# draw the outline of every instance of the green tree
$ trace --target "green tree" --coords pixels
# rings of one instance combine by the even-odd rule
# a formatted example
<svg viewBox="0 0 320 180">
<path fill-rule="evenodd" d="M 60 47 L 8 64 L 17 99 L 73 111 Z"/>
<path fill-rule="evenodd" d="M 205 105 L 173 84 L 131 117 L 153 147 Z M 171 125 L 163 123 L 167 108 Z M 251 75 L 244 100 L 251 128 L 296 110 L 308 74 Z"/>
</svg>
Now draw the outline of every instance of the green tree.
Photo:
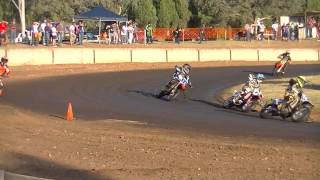
<svg viewBox="0 0 320 180">
<path fill-rule="evenodd" d="M 320 11 L 320 0 L 306 0 L 307 2 L 307 10 L 311 10 L 312 12 L 312 10 L 316 11 Z"/>
<path fill-rule="evenodd" d="M 130 14 L 131 18 L 135 20 L 138 24 L 138 26 L 143 27 L 144 27 L 149 23 L 151 23 L 155 25 L 158 19 L 156 14 L 156 10 L 153 4 L 152 0 L 135 0 L 137 1 L 132 1 L 130 5 L 132 14 Z"/>
<path fill-rule="evenodd" d="M 177 27 L 178 25 L 178 21 L 179 17 L 176 10 L 174 1 L 170 0 L 160 0 L 160 3 L 158 13 L 158 26 L 161 27 Z"/>
<path fill-rule="evenodd" d="M 175 8 L 178 16 L 178 26 L 181 27 L 187 27 L 189 20 L 190 20 L 191 12 L 189 11 L 189 7 L 188 0 L 174 0 L 175 4 Z"/>
</svg>

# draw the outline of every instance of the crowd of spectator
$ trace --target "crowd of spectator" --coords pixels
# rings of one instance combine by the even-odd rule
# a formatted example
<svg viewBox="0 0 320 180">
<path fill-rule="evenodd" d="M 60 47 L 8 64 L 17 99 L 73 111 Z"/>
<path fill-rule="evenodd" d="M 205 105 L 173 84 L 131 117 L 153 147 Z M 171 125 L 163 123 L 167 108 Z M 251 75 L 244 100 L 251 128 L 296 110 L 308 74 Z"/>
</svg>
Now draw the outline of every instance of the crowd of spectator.
<svg viewBox="0 0 320 180">
<path fill-rule="evenodd" d="M 114 23 L 110 25 L 106 25 L 106 31 L 103 31 L 102 33 L 102 37 L 101 39 L 106 41 L 107 44 L 130 44 L 138 42 L 139 39 L 137 34 L 138 30 L 137 24 L 134 21 L 130 20 L 127 22 L 123 23 L 119 25 L 118 23 Z"/>
<path fill-rule="evenodd" d="M 23 36 L 19 34 L 17 39 L 17 28 L 15 19 L 13 19 L 9 22 L 3 19 L 0 23 L 0 45 L 7 43 L 15 44 L 17 42 L 23 42 L 35 46 L 41 44 L 45 46 L 51 46 L 56 47 L 62 45 L 64 41 L 71 45 L 83 45 L 83 41 L 87 35 L 85 29 L 86 27 L 83 21 L 79 21 L 66 24 L 61 21 L 53 21 L 45 20 L 42 22 L 34 22 L 28 27 L 26 32 L 24 32 Z M 281 24 L 277 21 L 273 22 L 270 28 L 267 28 L 264 22 L 268 17 L 266 18 L 257 18 L 254 23 L 245 25 L 242 32 L 237 33 L 236 38 L 240 39 L 241 38 L 248 41 L 255 40 L 263 40 L 266 38 L 270 39 L 287 41 L 290 40 L 298 40 L 301 38 L 312 38 L 314 33 L 315 28 L 317 31 L 317 38 L 320 39 L 320 18 L 308 17 L 305 25 L 300 22 L 290 22 L 286 24 Z M 131 20 L 120 23 L 115 22 L 110 24 L 106 23 L 100 34 L 96 36 L 96 40 L 104 42 L 107 44 L 130 44 L 135 43 L 144 39 L 141 33 L 144 33 L 146 44 L 153 43 L 154 39 L 153 33 L 155 30 L 155 26 L 149 23 L 142 29 L 138 29 L 137 23 Z M 181 28 L 173 29 L 171 36 L 176 44 L 180 44 L 183 32 Z M 200 44 L 205 38 L 204 26 L 199 29 L 198 39 Z"/>
<path fill-rule="evenodd" d="M 77 44 L 82 46 L 83 42 L 84 32 L 85 32 L 84 28 L 84 24 L 81 20 L 76 23 L 74 22 L 69 25 L 65 26 L 63 22 L 50 22 L 46 20 L 42 21 L 41 23 L 37 22 L 33 22 L 30 29 L 30 36 L 28 33 L 27 37 L 29 36 L 26 41 L 31 45 L 33 46 L 37 46 L 40 44 L 47 46 L 51 45 L 54 47 L 61 46 L 64 39 L 65 40 L 69 40 L 71 46 L 72 45 Z M 67 35 L 68 39 L 66 37 Z"/>
<path fill-rule="evenodd" d="M 237 34 L 237 38 L 240 39 L 241 37 L 248 41 L 250 41 L 253 39 L 259 40 L 263 40 L 267 37 L 269 39 L 278 40 L 280 39 L 284 41 L 293 40 L 299 40 L 301 37 L 309 39 L 313 38 L 314 30 L 315 28 L 316 30 L 316 38 L 320 40 L 320 20 L 319 18 L 317 22 L 315 18 L 316 17 L 308 17 L 306 26 L 301 22 L 294 22 L 290 21 L 289 23 L 285 23 L 281 25 L 280 25 L 278 21 L 274 21 L 271 26 L 271 32 L 266 33 L 267 29 L 264 23 L 265 18 L 257 18 L 257 20 L 252 24 L 246 24 L 244 27 L 244 31 Z"/>
</svg>

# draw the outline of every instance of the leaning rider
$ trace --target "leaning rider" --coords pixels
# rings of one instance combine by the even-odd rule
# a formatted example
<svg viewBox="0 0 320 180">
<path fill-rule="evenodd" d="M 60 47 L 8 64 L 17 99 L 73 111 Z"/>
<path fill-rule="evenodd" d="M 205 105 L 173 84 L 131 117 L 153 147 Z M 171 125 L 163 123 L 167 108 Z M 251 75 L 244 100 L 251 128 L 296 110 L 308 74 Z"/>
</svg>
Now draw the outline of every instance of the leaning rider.
<svg viewBox="0 0 320 180">
<path fill-rule="evenodd" d="M 244 85 L 242 88 L 241 94 L 244 95 L 248 94 L 248 93 L 253 91 L 253 89 L 258 88 L 260 88 L 260 86 L 262 82 L 263 79 L 264 81 L 264 75 L 259 73 L 258 75 L 257 73 L 257 76 L 252 75 L 254 74 L 249 74 L 248 79 L 248 80 Z"/>
<path fill-rule="evenodd" d="M 171 85 L 177 82 L 177 81 L 181 81 L 180 80 L 179 76 L 182 76 L 183 81 L 186 82 L 191 88 L 190 74 L 191 69 L 191 65 L 187 64 L 185 64 L 182 66 L 181 67 L 176 65 L 175 68 L 175 72 L 173 74 L 172 79 L 167 85 L 167 87 L 173 86 Z"/>
<path fill-rule="evenodd" d="M 290 51 L 288 50 L 278 56 L 277 58 L 281 59 L 276 63 L 276 67 L 277 66 L 276 68 L 279 68 L 281 67 L 288 61 L 289 64 L 291 62 Z"/>
<path fill-rule="evenodd" d="M 291 112 L 296 106 L 299 102 L 302 96 L 303 92 L 303 88 L 307 81 L 306 81 L 305 77 L 301 76 L 299 76 L 297 77 L 289 80 L 289 84 L 285 91 L 283 107 L 284 108 L 289 112 Z"/>
<path fill-rule="evenodd" d="M 8 62 L 8 58 L 4 56 L 4 57 L 1 58 L 0 65 L 0 97 L 3 93 L 3 90 L 4 86 L 2 82 L 1 77 L 8 76 L 8 75 L 10 71 L 7 64 Z"/>
<path fill-rule="evenodd" d="M 8 64 L 8 58 L 5 56 L 1 58 L 0 65 L 0 76 L 4 76 L 8 75 L 10 71 L 7 62 Z"/>
</svg>

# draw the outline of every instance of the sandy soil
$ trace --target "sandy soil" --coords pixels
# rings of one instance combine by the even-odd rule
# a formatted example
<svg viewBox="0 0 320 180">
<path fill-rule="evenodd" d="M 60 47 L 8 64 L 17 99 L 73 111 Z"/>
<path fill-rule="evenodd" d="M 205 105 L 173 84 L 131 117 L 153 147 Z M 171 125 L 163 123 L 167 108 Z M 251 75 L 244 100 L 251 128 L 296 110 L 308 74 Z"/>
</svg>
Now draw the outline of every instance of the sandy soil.
<svg viewBox="0 0 320 180">
<path fill-rule="evenodd" d="M 2 116 L 0 120 L 0 168 L 12 172 L 47 178 L 62 179 L 320 179 L 320 143 L 308 140 L 302 141 L 276 139 L 211 136 L 200 132 L 180 131 L 154 128 L 142 123 L 138 124 L 130 121 L 111 120 L 101 121 L 85 121 L 77 120 L 70 122 L 60 118 L 36 114 L 32 112 L 9 106 L 0 99 L 0 112 Z M 172 68 L 173 64 L 129 64 L 60 66 L 30 66 L 13 68 L 12 77 L 6 81 L 19 81 L 27 79 L 35 79 L 47 76 L 52 76 L 64 74 L 87 73 L 106 71 L 119 71 L 139 69 L 145 69 Z M 193 66 L 216 66 L 245 65 L 245 63 L 194 63 Z"/>
</svg>

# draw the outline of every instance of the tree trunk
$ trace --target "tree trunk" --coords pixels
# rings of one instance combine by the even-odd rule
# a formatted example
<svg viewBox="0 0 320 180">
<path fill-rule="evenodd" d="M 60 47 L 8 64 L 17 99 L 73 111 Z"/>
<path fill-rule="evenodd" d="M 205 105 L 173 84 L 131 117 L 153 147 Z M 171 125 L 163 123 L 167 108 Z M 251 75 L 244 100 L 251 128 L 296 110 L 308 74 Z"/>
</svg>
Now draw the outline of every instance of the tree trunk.
<svg viewBox="0 0 320 180">
<path fill-rule="evenodd" d="M 25 0 L 19 0 L 19 11 L 21 22 L 21 27 L 22 35 L 23 37 L 25 33 L 24 33 L 26 29 L 25 16 Z"/>
</svg>

